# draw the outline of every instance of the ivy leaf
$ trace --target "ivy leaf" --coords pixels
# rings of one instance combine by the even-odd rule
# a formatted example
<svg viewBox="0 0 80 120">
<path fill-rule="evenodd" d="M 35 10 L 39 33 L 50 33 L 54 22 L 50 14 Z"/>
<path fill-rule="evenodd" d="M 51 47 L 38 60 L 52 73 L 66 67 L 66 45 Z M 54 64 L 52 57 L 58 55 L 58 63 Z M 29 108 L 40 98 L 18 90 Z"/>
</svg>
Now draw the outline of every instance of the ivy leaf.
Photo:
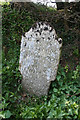
<svg viewBox="0 0 80 120">
<path fill-rule="evenodd" d="M 58 82 L 61 78 L 61 76 L 59 74 L 57 77 Z"/>
<path fill-rule="evenodd" d="M 7 118 L 11 118 L 9 117 L 13 114 L 8 110 L 6 111 L 5 112 L 5 117 Z"/>
<path fill-rule="evenodd" d="M 65 72 L 62 72 L 62 74 L 65 78 Z"/>
<path fill-rule="evenodd" d="M 2 113 L 2 110 L 0 113 L 0 118 L 5 118 L 5 114 Z"/>
<path fill-rule="evenodd" d="M 52 90 L 55 92 L 59 91 L 55 88 Z"/>
<path fill-rule="evenodd" d="M 63 81 L 60 81 L 59 84 L 61 87 L 63 85 Z"/>
</svg>

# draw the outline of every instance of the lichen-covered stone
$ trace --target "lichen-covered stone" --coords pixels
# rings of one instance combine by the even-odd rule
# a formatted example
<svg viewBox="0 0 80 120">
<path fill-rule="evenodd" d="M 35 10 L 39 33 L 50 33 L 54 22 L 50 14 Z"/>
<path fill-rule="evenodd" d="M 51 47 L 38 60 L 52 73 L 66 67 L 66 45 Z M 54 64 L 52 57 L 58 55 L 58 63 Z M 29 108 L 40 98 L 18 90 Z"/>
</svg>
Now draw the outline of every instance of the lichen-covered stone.
<svg viewBox="0 0 80 120">
<path fill-rule="evenodd" d="M 47 95 L 48 91 L 51 81 L 54 81 L 56 77 L 59 61 L 60 53 L 60 49 L 62 45 L 62 39 L 57 37 L 55 30 L 47 23 L 45 23 L 39 22 L 35 24 L 29 31 L 25 33 L 25 36 L 22 36 L 21 44 L 20 55 L 19 65 L 19 69 L 23 77 L 22 84 L 25 90 L 26 89 L 30 94 L 34 94 L 38 96 Z"/>
</svg>

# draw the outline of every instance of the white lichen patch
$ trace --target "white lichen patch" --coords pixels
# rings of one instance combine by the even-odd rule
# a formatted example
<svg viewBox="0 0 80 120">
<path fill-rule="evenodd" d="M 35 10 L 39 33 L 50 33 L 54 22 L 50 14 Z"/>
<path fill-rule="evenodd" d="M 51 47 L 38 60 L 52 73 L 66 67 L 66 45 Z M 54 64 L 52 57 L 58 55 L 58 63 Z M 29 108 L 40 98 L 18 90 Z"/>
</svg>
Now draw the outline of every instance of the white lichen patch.
<svg viewBox="0 0 80 120">
<path fill-rule="evenodd" d="M 37 23 L 33 26 L 32 27 L 29 31 L 25 33 L 25 36 L 22 36 L 21 44 L 20 55 L 19 65 L 19 69 L 23 77 L 22 84 L 25 89 L 29 91 L 29 93 L 38 95 L 39 96 L 43 95 L 47 95 L 50 84 L 50 82 L 55 80 L 58 67 L 60 54 L 60 49 L 62 45 L 62 39 L 57 37 L 55 30 L 47 23 L 44 23 L 40 22 L 38 23 Z"/>
<path fill-rule="evenodd" d="M 50 80 L 51 72 L 51 68 L 48 68 L 46 72 L 47 76 L 47 80 Z"/>
</svg>

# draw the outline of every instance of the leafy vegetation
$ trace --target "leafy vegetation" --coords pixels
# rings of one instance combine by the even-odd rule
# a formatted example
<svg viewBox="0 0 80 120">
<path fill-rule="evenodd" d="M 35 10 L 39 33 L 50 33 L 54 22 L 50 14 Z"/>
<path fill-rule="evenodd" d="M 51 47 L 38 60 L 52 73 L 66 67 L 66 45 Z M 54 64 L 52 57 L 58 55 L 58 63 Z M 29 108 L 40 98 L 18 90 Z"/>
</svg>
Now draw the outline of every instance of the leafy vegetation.
<svg viewBox="0 0 80 120">
<path fill-rule="evenodd" d="M 2 92 L 3 95 L 2 100 L 2 104 L 0 104 L 0 109 L 3 109 L 0 113 L 0 117 L 5 119 L 16 120 L 14 119 L 31 118 L 37 118 L 41 119 L 45 118 L 69 119 L 80 119 L 80 66 L 79 57 L 80 57 L 78 49 L 75 45 L 74 42 L 71 44 L 72 52 L 71 51 L 66 45 L 70 44 L 74 37 L 76 36 L 73 34 L 65 31 L 62 23 L 63 21 L 64 20 L 60 21 L 61 15 L 62 12 L 55 11 L 51 9 L 49 9 L 44 6 L 39 6 L 41 7 L 31 4 L 31 7 L 28 3 L 27 5 L 27 9 L 26 7 L 22 8 L 20 6 L 17 10 L 16 6 L 6 5 L 3 6 L 3 13 L 2 18 L 3 16 L 2 22 L 3 28 L 2 26 L 3 44 L 3 48 L 2 55 L 3 59 L 2 64 L 2 77 L 3 81 Z M 58 71 L 55 81 L 51 83 L 51 84 L 48 96 L 44 96 L 41 98 L 36 97 L 38 96 L 31 96 L 23 91 L 21 84 L 22 77 L 19 71 L 19 62 L 20 46 L 21 36 L 26 30 L 27 32 L 32 25 L 32 24 L 39 20 L 44 20 L 46 17 L 46 20 L 53 18 L 54 18 L 53 25 L 56 29 L 59 34 L 62 30 L 61 35 L 64 40 L 59 68 Z M 74 61 L 71 62 L 69 58 L 72 57 L 70 58 L 74 57 Z M 47 12 L 47 17 L 45 16 L 46 14 Z M 55 26 L 55 21 L 57 22 Z M 67 50 L 67 54 L 66 52 L 65 50 Z M 69 50 L 66 49 L 68 48 Z M 65 63 L 64 61 L 65 58 Z"/>
</svg>

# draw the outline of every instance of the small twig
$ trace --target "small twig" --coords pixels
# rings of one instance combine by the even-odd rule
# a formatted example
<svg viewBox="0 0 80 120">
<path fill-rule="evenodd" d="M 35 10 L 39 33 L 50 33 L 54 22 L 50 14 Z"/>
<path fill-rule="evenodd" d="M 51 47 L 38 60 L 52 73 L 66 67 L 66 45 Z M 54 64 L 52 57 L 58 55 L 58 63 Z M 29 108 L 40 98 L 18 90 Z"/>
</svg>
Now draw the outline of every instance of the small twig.
<svg viewBox="0 0 80 120">
<path fill-rule="evenodd" d="M 80 93 L 72 95 L 69 94 L 66 94 L 66 95 L 71 97 L 74 96 L 80 95 Z"/>
</svg>

